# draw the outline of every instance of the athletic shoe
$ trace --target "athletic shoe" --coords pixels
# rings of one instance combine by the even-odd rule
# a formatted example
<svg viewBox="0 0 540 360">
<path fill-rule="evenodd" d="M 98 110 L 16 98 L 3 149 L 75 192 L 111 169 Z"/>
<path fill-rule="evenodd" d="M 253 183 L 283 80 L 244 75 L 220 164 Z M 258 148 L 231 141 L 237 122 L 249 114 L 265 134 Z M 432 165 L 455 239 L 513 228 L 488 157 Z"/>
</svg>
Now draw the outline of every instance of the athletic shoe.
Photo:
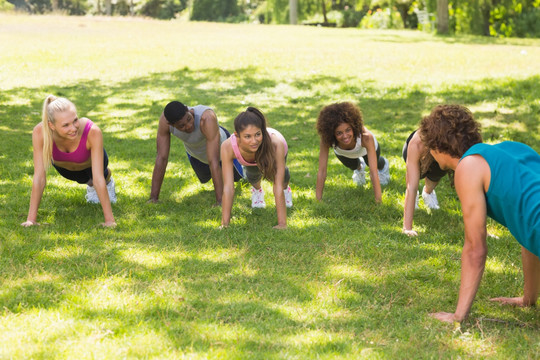
<svg viewBox="0 0 540 360">
<path fill-rule="evenodd" d="M 389 167 L 389 162 L 387 159 L 383 158 L 385 160 L 385 164 L 382 170 L 379 170 L 378 173 L 379 177 L 380 185 L 386 185 L 388 184 L 390 180 Z"/>
<path fill-rule="evenodd" d="M 364 160 L 360 156 L 359 161 L 360 159 L 360 168 L 355 170 L 354 171 L 352 177 L 353 182 L 358 186 L 362 186 L 366 184 L 365 175 L 365 165 L 366 167 Z"/>
<path fill-rule="evenodd" d="M 284 191 L 286 206 L 287 208 L 291 208 L 293 206 L 292 197 L 292 192 L 290 186 L 288 186 Z"/>
<path fill-rule="evenodd" d="M 85 197 L 87 202 L 88 203 L 97 204 L 100 202 L 95 189 L 93 186 L 88 186 L 87 184 L 87 192 Z"/>
<path fill-rule="evenodd" d="M 422 197 L 424 201 L 424 204 L 429 208 L 434 210 L 438 210 L 440 208 L 438 202 L 435 190 L 433 190 L 431 194 L 426 193 L 425 190 L 425 186 L 422 193 Z"/>
<path fill-rule="evenodd" d="M 417 193 L 415 201 L 415 209 L 419 209 L 419 193 L 417 190 Z"/>
<path fill-rule="evenodd" d="M 111 203 L 115 203 L 117 202 L 117 198 L 115 188 L 115 184 L 113 179 L 111 176 L 110 182 L 106 185 L 109 196 L 110 201 Z"/>
<path fill-rule="evenodd" d="M 266 204 L 265 203 L 264 196 L 264 192 L 262 188 L 262 187 L 258 190 L 253 187 L 251 188 L 252 196 L 252 208 L 265 208 Z"/>
</svg>

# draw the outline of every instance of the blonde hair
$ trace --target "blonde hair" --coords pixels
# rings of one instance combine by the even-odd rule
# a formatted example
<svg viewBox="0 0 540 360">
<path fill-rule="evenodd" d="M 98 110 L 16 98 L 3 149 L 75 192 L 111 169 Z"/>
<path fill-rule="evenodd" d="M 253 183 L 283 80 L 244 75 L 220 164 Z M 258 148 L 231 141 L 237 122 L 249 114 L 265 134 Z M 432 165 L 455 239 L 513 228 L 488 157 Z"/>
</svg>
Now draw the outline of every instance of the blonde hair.
<svg viewBox="0 0 540 360">
<path fill-rule="evenodd" d="M 49 126 L 49 123 L 55 124 L 54 114 L 57 112 L 61 112 L 69 110 L 71 108 L 76 109 L 73 103 L 65 98 L 57 97 L 53 95 L 48 95 L 45 100 L 43 105 L 42 116 L 43 140 L 43 161 L 46 172 L 52 163 L 52 146 L 53 142 L 52 135 L 52 131 Z"/>
</svg>

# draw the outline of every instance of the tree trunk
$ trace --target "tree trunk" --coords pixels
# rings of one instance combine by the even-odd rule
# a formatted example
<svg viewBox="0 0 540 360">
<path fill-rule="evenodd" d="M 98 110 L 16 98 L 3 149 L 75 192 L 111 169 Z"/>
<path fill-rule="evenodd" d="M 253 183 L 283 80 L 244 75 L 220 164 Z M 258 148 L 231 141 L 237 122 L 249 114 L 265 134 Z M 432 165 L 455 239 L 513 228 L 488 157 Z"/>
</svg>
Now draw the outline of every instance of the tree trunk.
<svg viewBox="0 0 540 360">
<path fill-rule="evenodd" d="M 290 24 L 295 25 L 298 23 L 298 0 L 289 0 L 289 8 Z"/>
<path fill-rule="evenodd" d="M 326 24 L 328 24 L 327 14 L 326 7 L 326 0 L 321 0 L 322 5 L 322 9 L 324 22 Z"/>
<path fill-rule="evenodd" d="M 449 30 L 449 19 L 448 0 L 437 0 L 437 32 L 440 34 L 448 34 Z"/>
<path fill-rule="evenodd" d="M 112 11 L 111 0 L 105 0 L 105 8 L 106 14 L 107 16 L 111 16 Z"/>
<path fill-rule="evenodd" d="M 52 10 L 53 12 L 57 12 L 59 8 L 58 5 L 58 0 L 51 0 L 51 4 Z"/>
</svg>

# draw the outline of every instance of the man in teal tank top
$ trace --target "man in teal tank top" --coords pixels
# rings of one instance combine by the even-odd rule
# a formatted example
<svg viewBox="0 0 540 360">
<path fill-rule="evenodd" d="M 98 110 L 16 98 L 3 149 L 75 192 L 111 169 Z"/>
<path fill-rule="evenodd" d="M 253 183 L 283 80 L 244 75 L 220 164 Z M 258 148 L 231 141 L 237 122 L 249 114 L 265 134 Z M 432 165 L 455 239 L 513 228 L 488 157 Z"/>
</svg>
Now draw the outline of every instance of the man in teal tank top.
<svg viewBox="0 0 540 360">
<path fill-rule="evenodd" d="M 431 315 L 439 320 L 449 322 L 462 321 L 468 316 L 483 273 L 487 254 L 486 231 L 486 215 L 507 227 L 522 247 L 522 258 L 524 277 L 524 296 L 509 298 L 503 297 L 491 299 L 492 301 L 519 306 L 535 306 L 540 287 L 540 155 L 533 149 L 525 144 L 509 141 L 494 145 L 483 144 L 479 126 L 468 109 L 458 105 L 442 105 L 434 108 L 430 115 L 422 120 L 420 131 L 422 140 L 442 169 L 455 170 L 455 187 L 461 203 L 465 229 L 465 239 L 461 260 L 461 282 L 457 307 L 454 313 L 439 312 Z"/>
</svg>

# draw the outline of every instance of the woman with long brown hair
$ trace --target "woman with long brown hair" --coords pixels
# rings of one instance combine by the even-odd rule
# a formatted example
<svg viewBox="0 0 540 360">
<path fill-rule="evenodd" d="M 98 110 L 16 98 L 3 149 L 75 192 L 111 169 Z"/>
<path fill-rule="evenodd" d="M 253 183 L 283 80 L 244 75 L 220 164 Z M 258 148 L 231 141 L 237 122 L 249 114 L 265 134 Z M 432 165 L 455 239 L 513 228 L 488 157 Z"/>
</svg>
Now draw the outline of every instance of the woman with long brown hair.
<svg viewBox="0 0 540 360">
<path fill-rule="evenodd" d="M 224 185 L 222 203 L 222 227 L 228 227 L 230 220 L 234 194 L 233 160 L 237 160 L 244 166 L 246 179 L 252 186 L 252 208 L 265 208 L 264 194 L 261 184 L 262 177 L 272 182 L 275 199 L 278 223 L 274 228 L 286 228 L 287 224 L 286 217 L 286 207 L 292 207 L 292 194 L 289 185 L 290 173 L 286 163 L 288 148 L 286 140 L 280 132 L 267 126 L 267 121 L 263 114 L 257 109 L 249 106 L 245 111 L 239 114 L 234 121 L 235 133 L 221 144 L 221 154 L 223 181 Z"/>
</svg>

